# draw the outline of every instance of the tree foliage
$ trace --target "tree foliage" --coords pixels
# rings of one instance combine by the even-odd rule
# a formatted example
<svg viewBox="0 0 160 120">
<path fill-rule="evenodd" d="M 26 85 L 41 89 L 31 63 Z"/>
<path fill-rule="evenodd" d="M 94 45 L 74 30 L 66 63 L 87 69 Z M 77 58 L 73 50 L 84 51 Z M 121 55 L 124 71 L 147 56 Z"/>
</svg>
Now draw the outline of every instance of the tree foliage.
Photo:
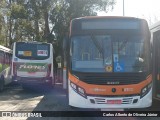
<svg viewBox="0 0 160 120">
<path fill-rule="evenodd" d="M 69 24 L 71 19 L 78 17 L 87 16 L 93 16 L 97 15 L 97 11 L 106 11 L 106 12 L 112 9 L 115 3 L 114 0 L 1 0 L 0 3 L 0 43 L 6 45 L 11 46 L 11 44 L 15 41 L 26 41 L 24 40 L 30 41 L 34 40 L 39 41 L 54 43 L 55 47 L 59 51 L 62 45 L 63 39 L 65 35 L 68 30 Z M 58 52 L 55 53 L 59 54 Z"/>
</svg>

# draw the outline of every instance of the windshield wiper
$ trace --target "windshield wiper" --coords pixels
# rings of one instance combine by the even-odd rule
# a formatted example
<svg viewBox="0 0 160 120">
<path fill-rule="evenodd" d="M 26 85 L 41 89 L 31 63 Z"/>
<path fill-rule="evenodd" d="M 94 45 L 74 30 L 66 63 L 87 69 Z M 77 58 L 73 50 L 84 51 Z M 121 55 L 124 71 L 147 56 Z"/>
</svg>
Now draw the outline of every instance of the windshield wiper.
<svg viewBox="0 0 160 120">
<path fill-rule="evenodd" d="M 118 49 L 118 51 L 121 51 L 126 45 L 130 39 L 126 39 Z"/>
<path fill-rule="evenodd" d="M 104 65 L 104 51 L 102 47 L 97 40 L 94 35 L 91 35 L 91 39 L 94 44 L 98 50 L 102 55 L 103 63 Z"/>
</svg>

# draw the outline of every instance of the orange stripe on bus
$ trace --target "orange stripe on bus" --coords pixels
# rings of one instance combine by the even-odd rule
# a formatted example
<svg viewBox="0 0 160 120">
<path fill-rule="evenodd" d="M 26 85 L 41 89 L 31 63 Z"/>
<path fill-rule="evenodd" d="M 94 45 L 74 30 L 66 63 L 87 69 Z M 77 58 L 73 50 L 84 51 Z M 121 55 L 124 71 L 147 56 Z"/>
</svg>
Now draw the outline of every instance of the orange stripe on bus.
<svg viewBox="0 0 160 120">
<path fill-rule="evenodd" d="M 69 73 L 69 80 L 73 82 L 75 84 L 79 86 L 84 89 L 85 89 L 85 90 L 87 94 L 91 94 L 94 95 L 94 94 L 98 95 L 96 94 L 101 95 L 124 95 L 139 94 L 141 93 L 141 89 L 145 87 L 145 86 L 151 82 L 152 82 L 152 75 L 150 75 L 146 78 L 147 79 L 137 84 L 125 85 L 98 85 L 88 84 L 81 81 L 76 78 L 76 77 Z M 114 93 L 112 92 L 112 88 L 116 88 L 116 92 Z M 97 91 L 94 89 L 98 89 Z"/>
</svg>

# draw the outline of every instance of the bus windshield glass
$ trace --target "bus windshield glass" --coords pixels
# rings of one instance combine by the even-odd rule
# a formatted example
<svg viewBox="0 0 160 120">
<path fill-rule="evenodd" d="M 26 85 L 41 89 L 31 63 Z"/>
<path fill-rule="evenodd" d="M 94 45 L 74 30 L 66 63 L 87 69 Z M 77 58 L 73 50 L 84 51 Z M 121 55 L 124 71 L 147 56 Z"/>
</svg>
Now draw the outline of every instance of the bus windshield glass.
<svg viewBox="0 0 160 120">
<path fill-rule="evenodd" d="M 71 60 L 72 60 L 71 64 L 71 68 L 73 71 L 82 72 L 143 72 L 148 71 L 148 67 L 149 63 L 147 54 L 148 50 L 146 40 L 139 35 L 130 35 L 126 36 L 122 35 L 118 34 L 120 35 L 87 35 L 75 36 L 71 38 L 72 45 L 71 54 Z"/>
<path fill-rule="evenodd" d="M 48 59 L 50 54 L 50 48 L 48 44 L 42 44 L 32 43 L 28 43 L 18 42 L 20 43 L 16 43 L 16 49 L 15 53 L 16 57 L 20 58 L 21 59 L 28 59 L 37 60 L 41 60 Z"/>
</svg>

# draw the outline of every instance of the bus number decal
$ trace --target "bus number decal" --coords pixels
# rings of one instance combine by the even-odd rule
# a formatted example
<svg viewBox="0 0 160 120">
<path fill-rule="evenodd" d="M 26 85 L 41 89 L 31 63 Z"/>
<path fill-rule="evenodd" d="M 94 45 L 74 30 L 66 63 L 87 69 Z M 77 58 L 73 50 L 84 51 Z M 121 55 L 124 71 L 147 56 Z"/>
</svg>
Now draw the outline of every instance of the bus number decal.
<svg viewBox="0 0 160 120">
<path fill-rule="evenodd" d="M 48 56 L 48 51 L 46 50 L 37 50 L 37 55 L 40 56 Z"/>
<path fill-rule="evenodd" d="M 32 56 L 32 52 L 30 51 L 24 51 L 24 56 Z"/>
</svg>

